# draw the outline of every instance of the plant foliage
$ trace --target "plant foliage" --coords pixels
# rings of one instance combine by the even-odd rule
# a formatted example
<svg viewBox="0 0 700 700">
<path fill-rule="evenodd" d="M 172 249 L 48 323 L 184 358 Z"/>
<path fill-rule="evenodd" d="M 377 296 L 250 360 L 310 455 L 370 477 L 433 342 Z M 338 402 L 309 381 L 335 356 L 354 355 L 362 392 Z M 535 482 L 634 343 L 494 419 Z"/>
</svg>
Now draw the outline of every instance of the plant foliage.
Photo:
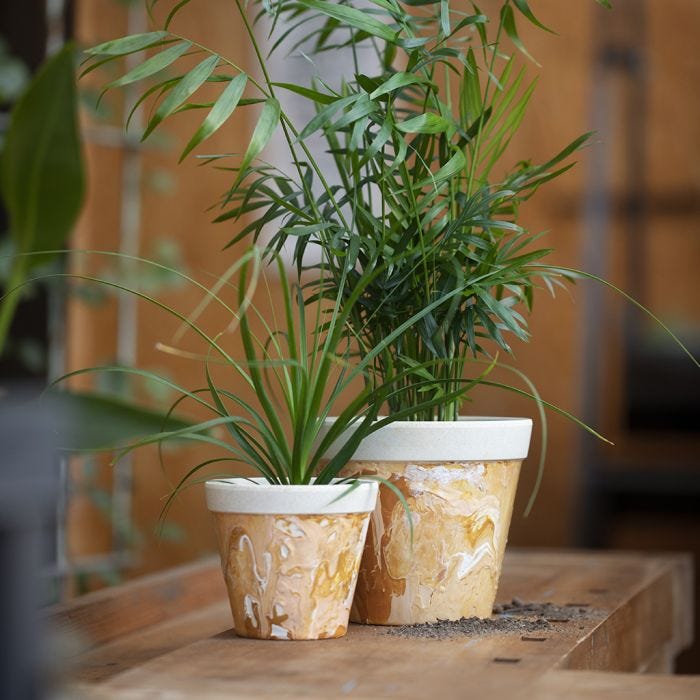
<svg viewBox="0 0 700 700">
<path fill-rule="evenodd" d="M 337 303 L 309 305 L 301 286 L 288 282 L 282 262 L 277 259 L 283 294 L 281 317 L 266 318 L 251 300 L 261 282 L 262 252 L 252 247 L 214 284 L 206 287 L 185 274 L 158 263 L 131 257 L 132 261 L 165 269 L 194 286 L 204 297 L 193 313 L 185 314 L 138 289 L 109 279 L 69 273 L 54 275 L 93 282 L 134 295 L 180 321 L 182 329 L 199 337 L 204 350 L 196 355 L 168 345 L 163 348 L 201 363 L 203 379 L 200 387 L 189 389 L 147 370 L 118 366 L 93 367 L 72 372 L 57 380 L 56 385 L 79 374 L 113 372 L 130 374 L 168 385 L 178 395 L 163 419 L 163 428 L 134 438 L 117 447 L 117 459 L 143 446 L 185 441 L 205 443 L 212 449 L 212 457 L 194 466 L 174 488 L 168 503 L 188 484 L 196 483 L 199 471 L 216 463 L 250 465 L 271 484 L 326 484 L 337 477 L 364 437 L 417 409 L 428 410 L 444 399 L 425 394 L 417 405 L 380 418 L 380 406 L 405 390 L 401 374 L 386 380 L 374 378 L 356 389 L 357 381 L 374 373 L 374 360 L 387 346 L 447 300 L 434 302 L 417 312 L 365 356 L 359 357 L 352 351 L 352 338 L 348 333 L 348 319 L 355 298 L 345 307 Z M 197 319 L 208 304 L 216 304 L 229 315 L 227 328 L 212 335 Z M 473 384 L 481 381 L 534 398 L 533 394 L 486 379 L 494 363 L 465 383 Z M 225 338 L 232 332 L 240 334 L 244 355 L 236 359 L 226 348 Z M 253 391 L 253 402 L 228 389 L 232 375 Z M 204 415 L 198 419 L 175 418 L 187 403 Z M 369 273 L 351 292 L 357 298 L 374 277 Z M 106 444 L 101 438 L 99 444 L 83 444 L 83 449 L 105 450 Z M 324 456 L 332 443 L 340 446 L 335 456 L 329 460 Z M 330 429 L 322 434 L 325 418 L 338 414 Z M 543 401 L 544 405 L 576 421 L 572 415 Z M 339 295 L 344 295 L 347 275 L 341 279 Z M 122 419 L 132 421 L 132 412 L 126 407 Z M 237 286 L 228 280 L 238 272 L 240 277 Z M 226 374 L 226 382 L 217 381 L 218 371 Z M 50 400 L 60 400 L 61 395 L 49 394 Z M 154 413 L 145 425 L 153 426 Z M 460 386 L 448 400 L 462 392 Z"/>
<path fill-rule="evenodd" d="M 52 256 L 27 254 L 60 248 L 71 231 L 80 210 L 83 198 L 84 180 L 81 145 L 78 132 L 74 58 L 75 47 L 69 44 L 44 63 L 13 109 L 0 161 L 0 194 L 9 217 L 9 231 L 15 253 L 6 288 L 11 289 L 23 283 L 31 269 L 46 262 Z M 0 304 L 0 355 L 3 350 L 19 297 L 13 294 L 5 297 Z"/>
<path fill-rule="evenodd" d="M 465 392 L 464 375 L 469 358 L 491 357 L 494 347 L 510 352 L 509 335 L 526 341 L 529 336 L 525 312 L 531 311 L 536 287 L 554 288 L 576 274 L 541 262 L 550 251 L 518 223 L 519 208 L 538 188 L 572 167 L 571 156 L 587 142 L 588 134 L 575 139 L 544 163 L 521 162 L 504 171 L 505 151 L 521 124 L 535 87 L 523 64 L 530 59 L 517 28 L 523 20 L 546 30 L 526 0 L 490 2 L 488 15 L 475 3 L 456 3 L 449 0 L 342 0 L 266 0 L 245 6 L 236 0 L 237 13 L 258 59 L 262 75 L 260 81 L 223 56 L 171 30 L 177 14 L 196 0 L 175 3 L 149 0 L 148 11 L 167 10 L 161 30 L 108 42 L 90 49 L 85 71 L 148 48 L 148 58 L 106 88 L 147 80 L 138 103 L 156 99 L 143 138 L 178 111 L 197 109 L 207 113 L 182 152 L 181 160 L 219 129 L 238 109 L 255 105 L 260 111 L 244 156 L 230 168 L 234 180 L 221 199 L 217 222 L 237 222 L 240 228 L 228 245 L 250 238 L 259 244 L 267 230 L 275 232 L 266 245 L 269 256 L 291 243 L 299 273 L 305 268 L 308 246 L 320 248 L 325 280 L 310 299 L 325 297 L 340 303 L 359 355 L 372 361 L 366 382 L 400 382 L 402 390 L 388 397 L 390 411 L 415 419 L 455 419 Z M 352 49 L 353 65 L 337 87 L 319 78 L 307 85 L 274 82 L 253 27 L 264 19 L 269 24 L 269 50 L 303 51 L 312 58 L 340 48 Z M 287 173 L 257 159 L 277 128 L 284 132 L 292 166 Z M 291 92 L 315 105 L 315 115 L 306 125 L 295 124 L 279 103 L 282 92 Z M 306 141 L 316 134 L 322 135 L 335 162 L 335 178 L 323 172 Z M 222 86 L 217 98 L 208 103 L 196 102 L 197 90 L 212 83 Z M 407 331 L 399 331 L 405 322 L 430 305 L 433 309 Z M 380 69 L 367 73 L 359 56 L 371 53 Z M 184 58 L 196 54 L 199 62 L 173 76 Z M 437 400 L 421 410 L 427 396 Z M 223 154 L 209 157 L 214 162 L 230 156 Z"/>
<path fill-rule="evenodd" d="M 546 248 L 520 224 L 519 209 L 543 185 L 566 172 L 590 135 L 579 136 L 543 162 L 507 162 L 508 148 L 523 121 L 536 84 L 527 68 L 533 61 L 519 33 L 524 22 L 549 32 L 526 0 L 486 0 L 485 10 L 474 2 L 442 0 L 264 0 L 233 4 L 259 65 L 249 73 L 231 59 L 174 30 L 178 14 L 204 0 L 146 0 L 157 30 L 104 43 L 87 51 L 84 74 L 140 51 L 144 58 L 104 89 L 139 83 L 141 92 L 133 107 L 150 104 L 144 140 L 181 111 L 198 111 L 202 118 L 181 152 L 180 160 L 197 151 L 241 109 L 256 110 L 255 125 L 242 155 L 215 154 L 202 157 L 230 174 L 231 184 L 219 199 L 216 222 L 237 227 L 226 247 L 249 240 L 257 245 L 232 267 L 241 273 L 236 312 L 228 307 L 243 338 L 244 358 L 237 361 L 195 323 L 199 312 L 187 317 L 167 308 L 207 343 L 204 387 L 181 395 L 207 409 L 212 417 L 192 428 L 158 433 L 126 446 L 125 450 L 174 438 L 205 441 L 227 453 L 192 468 L 174 494 L 204 466 L 221 460 L 250 463 L 271 483 L 324 483 L 336 476 L 361 439 L 395 419 L 455 419 L 468 390 L 477 383 L 517 392 L 584 424 L 528 392 L 489 379 L 501 351 L 510 352 L 510 338 L 529 339 L 527 319 L 537 287 L 554 288 L 587 273 L 548 264 Z M 297 52 L 321 63 L 326 52 L 347 48 L 353 57 L 347 71 L 334 85 L 318 76 L 307 84 L 278 82 L 272 74 L 263 50 Z M 280 327 L 259 315 L 244 290 L 263 262 L 277 259 L 284 288 L 284 319 Z M 211 362 L 222 362 L 253 390 L 255 406 L 217 385 L 210 371 Z M 276 130 L 283 133 L 290 165 L 279 169 L 260 158 Z M 314 115 L 306 124 L 295 124 L 283 106 L 285 92 L 312 104 Z M 278 254 L 291 245 L 298 275 L 313 273 L 308 286 L 288 285 Z M 321 424 L 348 390 L 351 398 L 326 438 L 319 443 Z M 320 135 L 335 164 L 333 176 L 322 168 L 312 146 Z M 205 302 L 227 305 L 221 294 L 229 278 L 206 292 Z M 346 443 L 330 463 L 323 460 L 325 449 L 341 434 Z M 248 320 L 253 313 L 266 332 L 258 337 Z M 310 247 L 321 252 L 319 264 L 308 263 Z M 227 430 L 228 441 L 210 434 L 213 427 Z M 265 46 L 258 39 L 265 27 L 270 29 Z M 387 418 L 378 417 L 384 403 L 391 409 Z"/>
</svg>

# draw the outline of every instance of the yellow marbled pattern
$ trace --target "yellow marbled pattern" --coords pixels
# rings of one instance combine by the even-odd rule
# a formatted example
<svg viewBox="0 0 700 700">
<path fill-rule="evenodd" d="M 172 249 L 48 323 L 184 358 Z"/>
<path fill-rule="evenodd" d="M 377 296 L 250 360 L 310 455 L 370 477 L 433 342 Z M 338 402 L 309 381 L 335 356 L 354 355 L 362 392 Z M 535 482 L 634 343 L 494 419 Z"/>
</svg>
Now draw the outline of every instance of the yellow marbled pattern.
<svg viewBox="0 0 700 700">
<path fill-rule="evenodd" d="M 239 636 L 264 639 L 318 639 L 344 636 L 347 629 L 349 612 L 370 514 L 362 513 L 323 515 L 264 515 L 214 512 L 214 517 L 221 555 L 223 572 L 228 591 L 235 631 Z"/>
<path fill-rule="evenodd" d="M 492 613 L 511 518 L 521 461 L 418 463 L 353 461 L 346 466 L 344 475 L 373 474 L 389 480 L 403 493 L 411 510 L 414 528 L 414 541 L 412 550 L 408 520 L 402 505 L 396 495 L 383 484 L 380 488 L 379 503 L 371 519 L 350 620 L 372 624 L 411 624 L 473 616 L 488 617 Z"/>
</svg>

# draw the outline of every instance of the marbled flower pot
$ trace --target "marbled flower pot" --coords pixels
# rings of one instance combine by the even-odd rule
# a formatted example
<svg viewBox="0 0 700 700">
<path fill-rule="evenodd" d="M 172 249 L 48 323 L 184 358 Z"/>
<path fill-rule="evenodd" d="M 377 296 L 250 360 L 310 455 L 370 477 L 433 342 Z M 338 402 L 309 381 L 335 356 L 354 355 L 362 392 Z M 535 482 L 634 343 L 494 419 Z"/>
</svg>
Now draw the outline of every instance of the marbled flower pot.
<svg viewBox="0 0 700 700">
<path fill-rule="evenodd" d="M 213 515 L 236 634 L 242 637 L 262 639 L 305 640 L 341 637 L 345 635 L 370 515 L 377 504 L 377 482 L 364 481 L 351 491 L 347 484 L 296 486 L 272 485 L 261 479 L 225 479 L 206 482 L 207 505 Z"/>
<path fill-rule="evenodd" d="M 376 475 L 394 484 L 406 498 L 412 515 L 415 539 L 411 548 L 409 524 L 404 508 L 394 492 L 381 484 L 378 505 L 371 519 L 351 614 L 351 621 L 371 624 L 402 625 L 491 615 L 506 545 L 521 462 L 527 456 L 532 426 L 531 419 L 469 418 L 451 422 L 395 422 L 372 434 L 363 441 L 344 470 L 345 475 Z"/>
</svg>

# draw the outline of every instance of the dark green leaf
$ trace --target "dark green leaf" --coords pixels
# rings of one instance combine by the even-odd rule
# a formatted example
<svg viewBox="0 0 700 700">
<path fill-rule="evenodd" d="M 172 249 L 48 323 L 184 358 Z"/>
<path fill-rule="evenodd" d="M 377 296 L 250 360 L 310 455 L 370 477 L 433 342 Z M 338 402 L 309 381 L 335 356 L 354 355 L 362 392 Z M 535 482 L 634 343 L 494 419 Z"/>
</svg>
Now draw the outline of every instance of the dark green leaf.
<svg viewBox="0 0 700 700">
<path fill-rule="evenodd" d="M 307 98 L 319 104 L 330 104 L 336 100 L 337 96 L 327 94 L 305 87 L 290 83 L 282 83 L 274 82 L 273 85 L 290 91 Z"/>
<path fill-rule="evenodd" d="M 424 83 L 425 79 L 421 76 L 410 73 L 402 72 L 394 74 L 386 81 L 374 89 L 369 96 L 371 100 L 375 100 L 379 97 L 410 85 Z"/>
<path fill-rule="evenodd" d="M 164 26 L 166 30 L 167 30 L 174 19 L 178 12 L 191 2 L 191 0 L 180 0 L 175 6 L 169 13 L 165 21 Z"/>
<path fill-rule="evenodd" d="M 327 105 L 317 113 L 313 119 L 304 127 L 298 137 L 299 142 L 303 140 L 328 124 L 336 113 L 341 109 L 352 104 L 365 95 L 361 94 L 353 94 L 346 97 L 340 98 Z"/>
<path fill-rule="evenodd" d="M 433 113 L 425 113 L 404 121 L 397 124 L 396 128 L 401 131 L 407 133 L 425 133 L 432 134 L 445 132 L 450 125 L 449 121 L 443 117 Z"/>
<path fill-rule="evenodd" d="M 481 14 L 469 16 L 461 20 L 454 28 L 452 32 L 453 35 L 461 29 L 466 26 L 477 25 L 482 25 L 488 22 L 488 16 Z"/>
<path fill-rule="evenodd" d="M 238 178 L 238 182 L 244 176 L 247 169 L 252 162 L 261 152 L 267 144 L 279 123 L 281 110 L 279 102 L 273 98 L 269 98 L 265 103 L 242 160 Z"/>
<path fill-rule="evenodd" d="M 219 59 L 217 54 L 206 58 L 184 76 L 161 103 L 152 119 L 150 120 L 142 138 L 146 139 L 161 122 L 172 114 L 200 87 L 204 84 L 217 66 Z"/>
<path fill-rule="evenodd" d="M 513 0 L 514 4 L 523 15 L 534 25 L 550 33 L 554 33 L 552 30 L 542 23 L 536 18 L 528 4 L 528 0 Z"/>
<path fill-rule="evenodd" d="M 513 10 L 511 5 L 504 5 L 501 11 L 501 15 L 503 27 L 506 33 L 517 49 L 533 61 L 535 60 L 527 50 L 519 36 L 517 29 Z"/>
<path fill-rule="evenodd" d="M 426 178 L 418 184 L 418 188 L 428 185 L 438 185 L 443 181 L 455 176 L 466 166 L 466 159 L 464 153 L 460 150 L 456 150 L 450 160 L 431 176 Z"/>
<path fill-rule="evenodd" d="M 118 79 L 106 84 L 105 89 L 112 89 L 134 83 L 156 74 L 166 68 L 173 63 L 191 48 L 191 43 L 188 41 L 184 41 L 171 46 L 148 59 Z"/>
<path fill-rule="evenodd" d="M 390 42 L 394 41 L 396 32 L 385 24 L 374 18 L 366 12 L 355 8 L 330 2 L 323 0 L 298 0 L 300 5 L 316 10 L 327 16 L 338 20 L 350 26 L 372 35 Z"/>
<path fill-rule="evenodd" d="M 173 416 L 166 419 L 163 413 L 139 406 L 113 397 L 87 392 L 50 391 L 45 394 L 44 401 L 54 421 L 58 441 L 61 447 L 70 450 L 94 450 L 111 449 L 121 446 L 134 439 L 154 433 L 184 429 L 192 426 L 197 423 Z"/>
<path fill-rule="evenodd" d="M 119 56 L 143 50 L 154 45 L 170 36 L 167 31 L 156 31 L 145 33 L 132 35 L 113 40 L 100 44 L 85 51 L 88 55 L 102 55 Z"/>
<path fill-rule="evenodd" d="M 68 45 L 45 63 L 13 110 L 0 165 L 0 189 L 9 216 L 10 234 L 19 253 L 61 249 L 75 222 L 83 200 L 84 179 L 82 155 L 78 129 L 74 64 L 74 46 Z M 46 256 L 34 256 L 23 260 L 27 268 L 46 261 Z"/>
<path fill-rule="evenodd" d="M 215 103 L 208 115 L 190 140 L 180 156 L 180 163 L 195 148 L 219 129 L 233 113 L 240 101 L 248 80 L 247 74 L 242 73 L 232 79 Z"/>
</svg>

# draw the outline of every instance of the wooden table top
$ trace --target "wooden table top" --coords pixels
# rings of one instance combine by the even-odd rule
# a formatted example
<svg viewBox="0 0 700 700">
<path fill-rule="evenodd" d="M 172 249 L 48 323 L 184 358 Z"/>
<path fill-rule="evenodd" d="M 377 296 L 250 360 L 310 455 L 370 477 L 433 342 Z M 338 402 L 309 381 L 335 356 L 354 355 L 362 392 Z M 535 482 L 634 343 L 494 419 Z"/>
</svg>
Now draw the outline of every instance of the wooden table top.
<svg viewBox="0 0 700 700">
<path fill-rule="evenodd" d="M 351 625 L 346 638 L 309 642 L 260 641 L 237 638 L 231 630 L 231 619 L 218 561 L 210 559 L 92 594 L 52 609 L 50 617 L 63 633 L 81 637 L 82 648 L 72 673 L 73 688 L 87 698 L 303 698 L 458 698 L 462 697 L 550 699 L 607 698 L 700 698 L 700 676 L 668 676 L 674 657 L 692 642 L 692 561 L 686 555 L 649 555 L 615 552 L 578 552 L 512 550 L 507 553 L 497 601 L 525 600 L 582 607 L 586 613 L 567 622 L 553 621 L 547 629 L 530 634 L 519 632 L 432 639 L 396 636 L 386 627 Z"/>
</svg>

